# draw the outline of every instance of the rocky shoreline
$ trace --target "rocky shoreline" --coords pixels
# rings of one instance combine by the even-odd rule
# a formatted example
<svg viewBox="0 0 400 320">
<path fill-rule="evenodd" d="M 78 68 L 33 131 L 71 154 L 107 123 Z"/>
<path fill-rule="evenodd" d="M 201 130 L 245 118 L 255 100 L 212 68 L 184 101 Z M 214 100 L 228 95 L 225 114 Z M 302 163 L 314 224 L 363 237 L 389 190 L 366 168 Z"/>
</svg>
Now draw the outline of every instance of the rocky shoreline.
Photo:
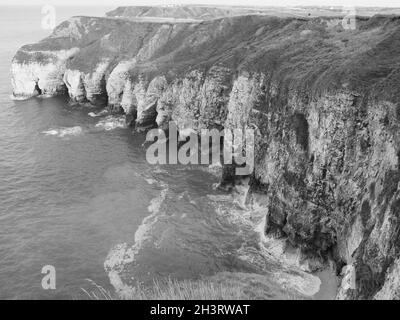
<svg viewBox="0 0 400 320">
<path fill-rule="evenodd" d="M 400 96 L 398 92 L 400 80 L 400 17 L 394 16 L 358 17 L 356 30 L 343 30 L 339 18 L 280 18 L 249 15 L 183 23 L 136 21 L 117 18 L 75 17 L 59 25 L 50 36 L 38 43 L 24 46 L 14 55 L 11 70 L 15 98 L 29 98 L 38 93 L 49 96 L 68 94 L 71 101 L 105 106 L 112 111 L 125 114 L 128 122 L 137 129 L 153 125 L 163 128 L 171 121 L 175 121 L 181 131 L 188 127 L 196 131 L 206 128 L 257 128 L 255 170 L 249 178 L 249 193 L 246 201 L 256 203 L 265 216 L 264 234 L 279 239 L 286 239 L 299 253 L 311 272 L 320 269 L 330 261 L 335 264 L 336 274 L 343 278 L 337 294 L 338 299 L 394 299 L 400 297 L 398 265 L 400 260 Z M 221 185 L 238 184 L 231 166 L 224 166 Z"/>
</svg>

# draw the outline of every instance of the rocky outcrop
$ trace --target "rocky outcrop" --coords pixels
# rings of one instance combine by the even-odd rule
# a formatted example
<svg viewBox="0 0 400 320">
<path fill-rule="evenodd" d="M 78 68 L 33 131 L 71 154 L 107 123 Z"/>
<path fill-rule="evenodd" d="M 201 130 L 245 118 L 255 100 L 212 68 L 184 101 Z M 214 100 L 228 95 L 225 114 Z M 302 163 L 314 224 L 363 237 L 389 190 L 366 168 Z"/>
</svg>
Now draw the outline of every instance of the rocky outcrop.
<svg viewBox="0 0 400 320">
<path fill-rule="evenodd" d="M 74 101 L 79 102 L 83 102 L 88 101 L 95 105 L 103 105 L 107 104 L 107 95 L 106 88 L 105 73 L 109 65 L 109 61 L 105 60 L 97 65 L 92 72 L 85 73 L 80 71 L 67 68 L 64 73 L 63 80 L 67 88 L 70 98 Z"/>
<path fill-rule="evenodd" d="M 337 298 L 348 299 L 398 298 L 398 267 L 400 255 L 400 162 L 400 97 L 398 90 L 400 79 L 400 18 L 394 17 L 358 18 L 356 31 L 343 30 L 339 19 L 306 19 L 245 16 L 190 23 L 141 22 L 121 19 L 77 17 L 59 26 L 52 36 L 37 44 L 23 47 L 13 60 L 12 72 L 14 95 L 30 96 L 35 90 L 35 78 L 42 92 L 52 95 L 67 91 L 72 99 L 97 104 L 102 103 L 135 119 L 137 127 L 152 124 L 164 127 L 173 119 L 181 130 L 189 128 L 195 131 L 205 128 L 254 128 L 256 132 L 254 172 L 250 176 L 249 203 L 262 199 L 260 206 L 265 214 L 265 234 L 285 239 L 311 259 L 314 270 L 329 259 L 334 261 L 343 280 Z M 237 179 L 232 164 L 223 168 L 222 183 L 234 183 Z"/>
<path fill-rule="evenodd" d="M 63 80 L 63 76 L 66 71 L 66 61 L 72 56 L 78 52 L 79 48 L 69 48 L 71 49 L 52 51 L 44 50 L 40 50 L 32 52 L 21 49 L 12 64 L 11 71 L 12 75 L 19 75 L 12 77 L 13 95 L 19 98 L 28 98 L 36 94 L 35 91 L 35 87 L 37 84 L 42 93 L 50 96 L 59 94 L 65 92 L 65 84 Z M 16 59 L 24 59 L 19 63 L 15 63 Z"/>
</svg>

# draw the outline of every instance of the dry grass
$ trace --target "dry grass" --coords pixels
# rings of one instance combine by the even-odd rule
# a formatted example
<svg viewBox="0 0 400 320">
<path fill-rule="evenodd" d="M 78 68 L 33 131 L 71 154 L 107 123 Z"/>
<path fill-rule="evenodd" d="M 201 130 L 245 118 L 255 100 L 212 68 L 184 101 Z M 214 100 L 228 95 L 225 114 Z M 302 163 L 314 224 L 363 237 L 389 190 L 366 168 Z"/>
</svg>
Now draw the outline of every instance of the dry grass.
<svg viewBox="0 0 400 320">
<path fill-rule="evenodd" d="M 128 295 L 121 297 L 118 294 L 110 292 L 90 279 L 87 279 L 90 285 L 90 289 L 80 288 L 86 297 L 92 300 L 261 300 L 303 300 L 307 298 L 301 295 L 297 292 L 285 289 L 266 279 L 263 283 L 251 276 L 243 278 L 231 273 L 223 273 L 223 278 L 206 280 L 179 280 L 168 278 L 164 280 L 154 280 L 152 285 L 146 287 L 141 285 L 134 287 Z"/>
<path fill-rule="evenodd" d="M 219 284 L 208 281 L 176 280 L 168 279 L 164 281 L 155 280 L 152 286 L 148 287 L 140 286 L 136 286 L 128 297 L 124 297 L 128 300 L 228 300 L 239 300 L 248 299 L 247 295 L 243 293 L 242 289 L 239 285 Z M 121 298 L 105 289 L 91 280 L 88 280 L 92 287 L 92 289 L 80 288 L 90 300 L 120 300 Z"/>
</svg>

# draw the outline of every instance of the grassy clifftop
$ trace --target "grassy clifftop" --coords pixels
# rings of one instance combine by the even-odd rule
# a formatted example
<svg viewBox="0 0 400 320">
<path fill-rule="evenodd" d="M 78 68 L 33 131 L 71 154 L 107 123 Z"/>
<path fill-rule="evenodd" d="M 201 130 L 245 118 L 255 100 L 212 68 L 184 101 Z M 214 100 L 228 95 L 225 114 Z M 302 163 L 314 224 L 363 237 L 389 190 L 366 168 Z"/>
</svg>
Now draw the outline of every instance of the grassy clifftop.
<svg viewBox="0 0 400 320">
<path fill-rule="evenodd" d="M 245 13 L 254 12 L 254 10 L 249 10 L 243 9 L 239 11 L 238 9 L 219 7 L 195 6 L 142 6 L 120 7 L 105 14 L 110 17 L 135 18 L 141 18 L 156 17 L 163 18 L 186 19 L 207 20 L 230 16 L 240 13 Z"/>
<path fill-rule="evenodd" d="M 243 15 L 266 15 L 280 17 L 306 17 L 310 18 L 315 17 L 342 17 L 348 14 L 348 9 L 338 6 L 293 6 L 289 7 L 269 6 L 225 6 L 189 5 L 172 5 L 168 6 L 128 6 L 120 7 L 105 14 L 110 17 L 116 17 L 130 19 L 164 18 L 179 19 L 184 19 L 207 20 L 225 17 Z M 361 7 L 356 7 L 356 14 L 359 16 L 372 16 L 378 14 L 400 14 L 400 8 Z"/>
<path fill-rule="evenodd" d="M 173 24 L 175 23 L 137 21 L 111 18 L 75 17 L 59 25 L 51 36 L 35 44 L 23 46 L 17 53 L 13 61 L 22 63 L 32 61 L 44 63 L 53 60 L 52 51 L 79 48 L 79 52 L 69 59 L 68 67 L 90 73 L 99 62 L 105 59 L 112 60 L 111 67 L 120 61 L 136 59 L 136 65 L 131 71 L 133 78 L 139 74 L 151 78 L 162 73 L 172 78 L 191 69 L 206 70 L 216 64 L 228 68 L 234 72 L 262 72 L 268 75 L 274 83 L 280 86 L 280 91 L 295 90 L 305 91 L 312 95 L 332 90 L 347 89 L 367 91 L 388 77 L 395 81 L 400 61 L 400 18 L 396 16 L 378 16 L 357 19 L 356 30 L 344 30 L 339 18 L 281 18 L 257 15 L 232 17 L 196 22 Z M 396 93 L 387 93 L 391 96 Z"/>
</svg>

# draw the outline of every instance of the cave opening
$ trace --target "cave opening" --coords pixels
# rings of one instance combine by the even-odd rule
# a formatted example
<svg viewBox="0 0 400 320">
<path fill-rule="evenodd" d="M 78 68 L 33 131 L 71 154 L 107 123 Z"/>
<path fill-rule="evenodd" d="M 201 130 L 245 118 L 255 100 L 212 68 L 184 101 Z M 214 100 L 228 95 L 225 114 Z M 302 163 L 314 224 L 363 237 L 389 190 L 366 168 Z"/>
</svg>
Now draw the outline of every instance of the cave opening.
<svg viewBox="0 0 400 320">
<path fill-rule="evenodd" d="M 99 85 L 99 89 L 98 93 L 94 94 L 93 95 L 90 100 L 92 104 L 100 106 L 107 106 L 108 104 L 108 96 L 106 88 L 106 82 L 105 75 L 103 75 L 100 81 Z M 86 92 L 86 87 L 85 90 L 85 97 L 87 93 Z"/>
<path fill-rule="evenodd" d="M 397 154 L 397 161 L 398 169 L 400 172 L 400 151 L 398 151 Z"/>
<path fill-rule="evenodd" d="M 400 120 L 400 103 L 398 104 L 397 105 L 396 111 L 397 119 Z"/>
<path fill-rule="evenodd" d="M 33 93 L 35 95 L 41 95 L 42 93 L 42 91 L 38 84 L 39 80 L 35 80 L 35 85 Z"/>
<path fill-rule="evenodd" d="M 371 208 L 370 204 L 368 200 L 365 200 L 362 204 L 360 213 L 363 226 L 366 227 L 371 214 Z"/>
<path fill-rule="evenodd" d="M 301 146 L 306 152 L 308 149 L 309 140 L 308 142 L 309 135 L 309 125 L 307 120 L 304 114 L 300 113 L 295 113 L 292 119 L 295 132 L 296 136 L 296 143 L 301 145 Z"/>
<path fill-rule="evenodd" d="M 134 127 L 135 126 L 135 122 L 137 118 L 137 110 L 135 110 L 127 114 L 121 107 L 123 114 L 125 114 L 125 119 L 126 125 L 130 127 Z"/>
</svg>

